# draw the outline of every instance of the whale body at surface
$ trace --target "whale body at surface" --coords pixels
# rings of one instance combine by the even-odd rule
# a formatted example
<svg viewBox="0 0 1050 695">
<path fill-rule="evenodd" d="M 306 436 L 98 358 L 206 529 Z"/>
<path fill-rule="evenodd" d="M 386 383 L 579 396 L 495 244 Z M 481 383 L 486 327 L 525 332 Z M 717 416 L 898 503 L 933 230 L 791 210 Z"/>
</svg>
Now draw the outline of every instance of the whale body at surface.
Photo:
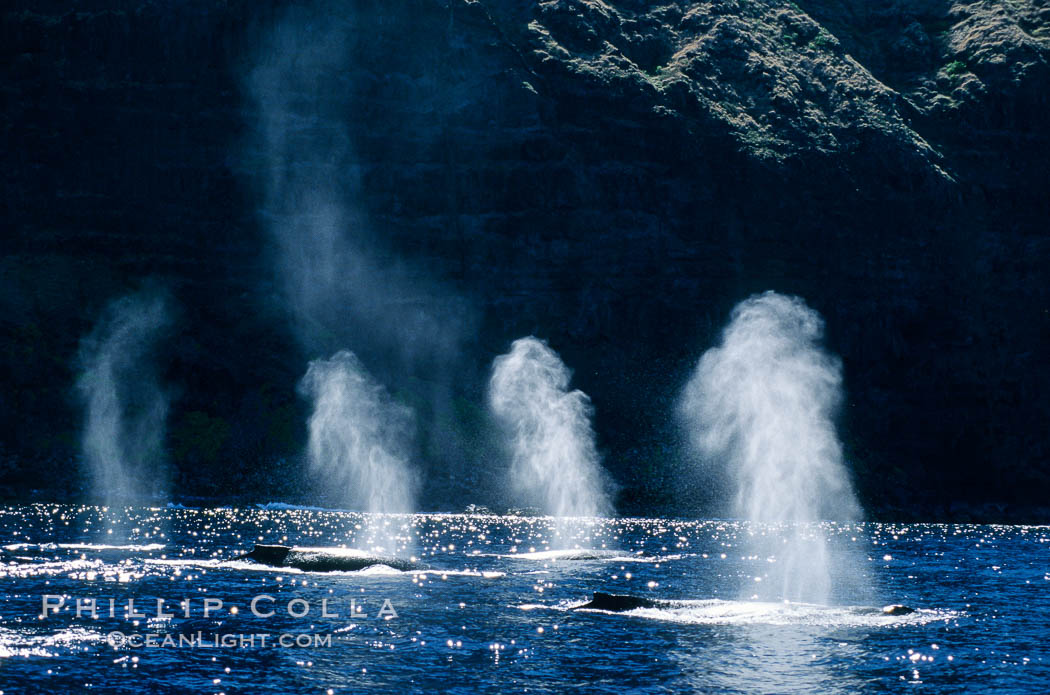
<svg viewBox="0 0 1050 695">
<path fill-rule="evenodd" d="M 316 547 L 318 548 L 256 544 L 252 551 L 236 558 L 240 560 L 250 560 L 265 565 L 277 567 L 292 567 L 307 571 L 325 572 L 330 571 L 355 571 L 378 565 L 387 566 L 400 571 L 408 571 L 426 569 L 424 564 L 412 560 L 390 556 L 378 555 L 355 549 Z"/>
<path fill-rule="evenodd" d="M 613 594 L 602 592 L 594 592 L 592 600 L 579 606 L 575 606 L 572 610 L 592 610 L 618 613 L 641 609 L 676 609 L 693 607 L 702 602 L 692 601 L 680 601 L 622 594 Z M 892 604 L 881 608 L 857 607 L 850 609 L 858 614 L 867 615 L 903 616 L 915 613 L 915 609 L 899 604 Z"/>
<path fill-rule="evenodd" d="M 591 610 L 599 610 L 613 612 L 624 612 L 641 608 L 663 608 L 676 606 L 675 602 L 668 600 L 655 599 L 637 596 L 605 593 L 606 592 L 594 592 L 592 600 L 585 604 L 575 607 L 574 610 L 586 609 Z"/>
<path fill-rule="evenodd" d="M 913 608 L 899 604 L 892 604 L 886 606 L 881 609 L 881 612 L 886 615 L 898 616 L 899 615 L 908 615 L 916 612 Z"/>
</svg>

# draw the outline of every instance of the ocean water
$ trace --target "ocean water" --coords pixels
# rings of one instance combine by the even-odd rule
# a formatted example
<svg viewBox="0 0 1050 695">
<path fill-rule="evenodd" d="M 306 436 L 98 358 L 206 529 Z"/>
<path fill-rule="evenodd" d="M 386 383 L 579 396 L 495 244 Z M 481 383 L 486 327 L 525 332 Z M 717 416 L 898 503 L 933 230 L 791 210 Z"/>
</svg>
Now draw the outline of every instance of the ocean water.
<svg viewBox="0 0 1050 695">
<path fill-rule="evenodd" d="M 733 521 L 646 519 L 582 520 L 568 537 L 557 538 L 550 518 L 442 514 L 371 518 L 357 513 L 283 507 L 240 509 L 110 509 L 55 505 L 0 507 L 0 692 L 9 693 L 103 692 L 108 693 L 519 693 L 681 693 L 1045 693 L 1050 686 L 1050 527 L 908 524 L 822 524 L 834 550 L 834 605 L 818 606 L 770 600 L 771 558 L 748 555 L 752 533 L 777 533 Z M 427 572 L 399 572 L 379 566 L 357 572 L 317 573 L 263 567 L 235 559 L 256 541 L 304 546 L 347 546 L 385 526 L 399 553 L 429 564 Z M 623 614 L 577 610 L 597 590 L 681 601 L 665 608 L 641 608 Z M 885 616 L 876 609 L 893 602 L 918 609 L 910 615 Z M 42 617 L 44 596 L 64 597 L 62 608 Z M 95 598 L 97 618 L 86 609 Z"/>
</svg>

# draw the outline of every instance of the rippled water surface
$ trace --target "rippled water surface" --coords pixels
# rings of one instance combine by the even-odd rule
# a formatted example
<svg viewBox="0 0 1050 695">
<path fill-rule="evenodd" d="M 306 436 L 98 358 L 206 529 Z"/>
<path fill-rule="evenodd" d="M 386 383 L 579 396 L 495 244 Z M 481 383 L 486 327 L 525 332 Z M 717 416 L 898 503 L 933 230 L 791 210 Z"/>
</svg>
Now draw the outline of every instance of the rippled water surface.
<svg viewBox="0 0 1050 695">
<path fill-rule="evenodd" d="M 369 519 L 360 514 L 309 509 L 127 509 L 37 505 L 0 508 L 0 691 L 5 692 L 202 692 L 206 693 L 489 692 L 694 692 L 815 693 L 893 692 L 1046 693 L 1050 679 L 1050 527 L 935 525 L 824 525 L 835 549 L 836 593 L 833 607 L 769 601 L 772 558 L 748 555 L 750 534 L 776 532 L 731 522 L 625 519 L 580 524 L 573 539 L 557 538 L 550 519 L 475 515 L 423 515 Z M 303 546 L 360 546 L 385 528 L 398 547 L 385 549 L 430 565 L 425 572 L 399 572 L 383 567 L 328 574 L 269 568 L 234 559 L 258 541 Z M 578 609 L 595 590 L 677 600 L 675 604 L 617 614 Z M 891 602 L 918 608 L 910 615 L 886 616 L 876 609 Z M 59 612 L 41 617 L 44 595 L 63 596 Z M 273 616 L 254 616 L 250 601 L 263 594 L 257 609 Z M 86 600 L 95 598 L 97 618 L 91 617 Z M 274 645 L 283 635 L 291 646 Z"/>
</svg>

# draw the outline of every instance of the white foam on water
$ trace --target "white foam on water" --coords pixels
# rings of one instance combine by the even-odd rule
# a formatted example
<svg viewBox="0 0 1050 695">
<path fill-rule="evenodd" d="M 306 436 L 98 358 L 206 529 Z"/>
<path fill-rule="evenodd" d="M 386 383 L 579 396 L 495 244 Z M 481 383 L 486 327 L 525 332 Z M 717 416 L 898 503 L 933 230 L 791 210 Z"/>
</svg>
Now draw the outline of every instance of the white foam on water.
<svg viewBox="0 0 1050 695">
<path fill-rule="evenodd" d="M 876 608 L 849 606 L 827 606 L 808 603 L 744 601 L 711 599 L 675 602 L 667 607 L 645 607 L 617 613 L 595 609 L 583 609 L 588 612 L 620 615 L 685 624 L 799 626 L 830 628 L 847 627 L 895 627 L 903 625 L 920 625 L 937 621 L 946 621 L 961 617 L 956 612 L 933 609 L 919 609 L 909 615 L 889 615 Z"/>
<path fill-rule="evenodd" d="M 553 550 L 522 553 L 500 554 L 494 556 L 506 559 L 537 561 L 565 561 L 642 562 L 653 563 L 681 558 L 680 554 L 660 557 L 625 554 L 623 550 L 603 549 L 571 549 L 567 550 Z M 487 555 L 481 554 L 480 557 L 491 557 L 494 555 Z"/>
<path fill-rule="evenodd" d="M 64 629 L 52 634 L 31 634 L 21 631 L 0 627 L 0 659 L 18 657 L 55 657 L 72 650 L 85 650 L 100 642 L 105 642 L 106 638 L 104 634 L 80 627 Z"/>
<path fill-rule="evenodd" d="M 5 550 L 13 552 L 27 550 L 55 550 L 59 549 L 72 550 L 117 550 L 133 552 L 146 552 L 164 549 L 167 545 L 158 543 L 141 545 L 129 544 L 116 545 L 108 544 L 78 543 L 52 543 L 23 543 L 11 544 L 3 546 Z"/>
<path fill-rule="evenodd" d="M 446 570 L 431 569 L 427 570 L 419 570 L 407 572 L 416 575 L 421 575 L 445 577 L 477 577 L 487 579 L 501 578 L 506 576 L 506 573 L 498 571 L 464 570 Z"/>
<path fill-rule="evenodd" d="M 601 549 L 566 549 L 558 550 L 539 551 L 501 555 L 499 557 L 506 558 L 538 561 L 557 560 L 620 560 L 629 561 L 634 560 L 638 556 L 625 555 L 621 550 Z"/>
<path fill-rule="evenodd" d="M 9 563 L 5 565 L 0 564 L 0 578 L 23 578 L 43 576 L 51 576 L 77 572 L 98 571 L 105 567 L 104 563 L 100 560 L 78 559 L 63 561 Z M 118 573 L 116 566 L 111 565 L 113 575 Z"/>
<path fill-rule="evenodd" d="M 52 543 L 42 543 L 38 544 L 30 543 L 16 543 L 3 546 L 5 550 L 13 552 L 23 550 L 35 549 L 42 550 L 55 550 L 59 548 L 58 544 Z"/>
</svg>

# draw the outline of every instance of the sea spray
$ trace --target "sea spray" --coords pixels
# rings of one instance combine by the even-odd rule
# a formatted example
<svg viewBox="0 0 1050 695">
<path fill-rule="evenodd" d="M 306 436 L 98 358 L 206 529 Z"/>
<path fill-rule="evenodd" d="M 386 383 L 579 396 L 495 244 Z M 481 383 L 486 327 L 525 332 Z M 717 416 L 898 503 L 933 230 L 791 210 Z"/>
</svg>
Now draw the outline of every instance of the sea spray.
<svg viewBox="0 0 1050 695">
<path fill-rule="evenodd" d="M 164 448 L 168 398 L 159 383 L 153 354 L 156 342 L 169 324 L 169 312 L 163 295 L 145 292 L 118 299 L 109 304 L 92 332 L 81 341 L 79 352 L 77 390 L 85 413 L 81 444 L 82 455 L 90 481 L 91 495 L 108 506 L 160 498 L 168 492 L 169 474 Z"/>
<path fill-rule="evenodd" d="M 396 553 L 399 524 L 374 516 L 382 514 L 405 514 L 412 511 L 418 486 L 417 477 L 409 462 L 414 426 L 412 410 L 395 402 L 381 385 L 375 382 L 352 351 L 342 350 L 331 358 L 312 361 L 299 386 L 301 394 L 311 400 L 313 408 L 308 423 L 308 443 L 307 456 L 311 473 L 335 503 L 370 513 L 366 531 L 367 545 L 379 547 Z"/>
<path fill-rule="evenodd" d="M 589 398 L 580 390 L 568 390 L 571 373 L 555 352 L 544 342 L 532 336 L 514 341 L 509 352 L 494 359 L 489 387 L 489 403 L 493 414 L 505 431 L 512 462 L 510 475 L 513 486 L 527 504 L 533 504 L 554 517 L 590 517 L 608 515 L 612 510 L 591 424 L 592 408 Z M 563 535 L 571 530 L 563 527 L 558 533 Z"/>
<path fill-rule="evenodd" d="M 823 319 L 800 298 L 767 292 L 743 301 L 734 308 L 720 345 L 704 353 L 682 395 L 679 406 L 694 451 L 705 465 L 726 467 L 734 489 L 733 514 L 752 522 L 753 553 L 773 561 L 764 582 L 753 583 L 745 592 L 763 597 L 826 603 L 832 594 L 831 550 L 819 521 L 859 519 L 860 509 L 852 489 L 833 420 L 842 399 L 841 362 L 822 348 Z"/>
</svg>

